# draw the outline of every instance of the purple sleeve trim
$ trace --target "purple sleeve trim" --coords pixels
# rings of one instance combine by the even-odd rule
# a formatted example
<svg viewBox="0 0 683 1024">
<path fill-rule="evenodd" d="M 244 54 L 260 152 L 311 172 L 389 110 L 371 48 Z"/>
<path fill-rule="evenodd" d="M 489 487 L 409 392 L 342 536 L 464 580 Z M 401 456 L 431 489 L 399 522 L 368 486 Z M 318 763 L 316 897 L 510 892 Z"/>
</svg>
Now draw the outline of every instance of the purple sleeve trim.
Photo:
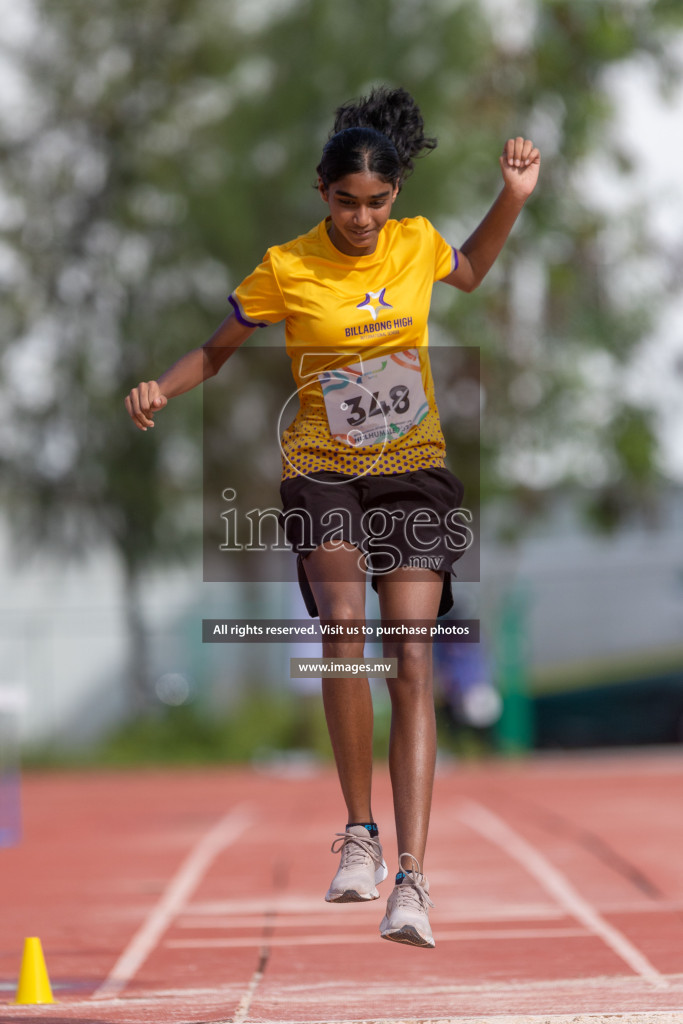
<svg viewBox="0 0 683 1024">
<path fill-rule="evenodd" d="M 453 264 L 451 269 L 451 273 L 458 269 L 459 263 L 459 258 L 457 249 L 454 247 L 452 247 L 453 259 Z"/>
<path fill-rule="evenodd" d="M 245 316 L 239 305 L 239 304 L 232 294 L 227 298 L 234 310 L 236 317 L 240 323 L 247 327 L 258 327 L 263 328 L 271 325 L 267 322 L 260 322 L 251 320 Z"/>
</svg>

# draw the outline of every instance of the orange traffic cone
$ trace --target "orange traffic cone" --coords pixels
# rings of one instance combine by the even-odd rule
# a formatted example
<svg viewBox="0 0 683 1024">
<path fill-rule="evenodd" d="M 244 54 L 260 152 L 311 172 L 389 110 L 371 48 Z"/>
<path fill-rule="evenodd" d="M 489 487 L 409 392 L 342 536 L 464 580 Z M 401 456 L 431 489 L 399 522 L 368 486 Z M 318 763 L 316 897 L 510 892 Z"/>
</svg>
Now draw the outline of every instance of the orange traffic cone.
<svg viewBox="0 0 683 1024">
<path fill-rule="evenodd" d="M 28 1004 L 53 1003 L 54 1001 L 40 939 L 35 937 L 25 938 L 20 976 L 16 996 L 14 1002 L 18 1004 Z"/>
</svg>

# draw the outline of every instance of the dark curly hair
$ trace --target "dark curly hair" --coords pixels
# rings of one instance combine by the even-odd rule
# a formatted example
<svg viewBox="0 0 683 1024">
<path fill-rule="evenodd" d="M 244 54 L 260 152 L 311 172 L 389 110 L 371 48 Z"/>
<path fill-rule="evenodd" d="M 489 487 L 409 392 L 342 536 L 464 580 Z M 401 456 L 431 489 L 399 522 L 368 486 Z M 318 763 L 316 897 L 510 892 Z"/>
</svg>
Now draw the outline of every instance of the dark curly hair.
<svg viewBox="0 0 683 1024">
<path fill-rule="evenodd" d="M 369 97 L 346 103 L 337 109 L 333 128 L 316 171 L 326 188 L 348 174 L 368 171 L 375 174 L 382 180 L 400 187 L 414 168 L 413 159 L 437 146 L 436 138 L 425 137 L 423 119 L 419 108 L 410 94 L 402 88 L 391 90 L 381 87 L 372 90 Z"/>
</svg>

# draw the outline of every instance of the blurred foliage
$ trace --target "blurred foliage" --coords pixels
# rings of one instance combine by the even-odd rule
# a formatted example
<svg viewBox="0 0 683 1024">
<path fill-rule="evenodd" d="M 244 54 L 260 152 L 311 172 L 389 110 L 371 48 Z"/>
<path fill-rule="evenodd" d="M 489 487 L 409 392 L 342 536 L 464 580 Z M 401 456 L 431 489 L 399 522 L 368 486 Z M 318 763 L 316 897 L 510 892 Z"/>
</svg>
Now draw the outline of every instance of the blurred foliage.
<svg viewBox="0 0 683 1024">
<path fill-rule="evenodd" d="M 293 695 L 283 692 L 245 696 L 228 715 L 208 714 L 192 704 L 159 709 L 157 713 L 123 725 L 93 752 L 99 763 L 117 765 L 136 763 L 193 763 L 267 761 L 280 753 L 293 750 L 304 751 L 324 759 L 330 759 L 331 753 L 320 702 L 316 702 L 317 717 L 312 726 L 307 717 L 308 708 L 302 706 Z"/>
<path fill-rule="evenodd" d="M 116 767 L 158 764 L 191 764 L 265 762 L 286 751 L 306 751 L 323 759 L 329 759 L 331 755 L 324 719 L 321 712 L 312 728 L 293 695 L 286 693 L 269 693 L 244 697 L 228 714 L 209 713 L 194 703 L 172 706 L 157 704 L 144 715 L 135 717 L 119 726 L 92 746 L 74 749 L 58 743 L 27 751 L 21 759 L 27 767 L 83 767 L 87 766 Z"/>
<path fill-rule="evenodd" d="M 332 753 L 321 701 L 317 695 L 301 696 L 285 690 L 256 693 L 250 686 L 231 711 L 218 713 L 197 701 L 175 706 L 157 704 L 145 715 L 135 717 L 118 726 L 93 745 L 84 747 L 55 743 L 25 750 L 21 763 L 28 768 L 125 768 L 150 765 L 235 764 L 251 762 L 256 766 L 305 767 L 313 762 L 333 763 Z M 492 752 L 491 738 L 481 731 L 453 723 L 440 705 L 436 707 L 440 754 L 471 759 Z M 387 696 L 376 692 L 373 741 L 373 757 L 381 761 L 387 761 L 391 720 L 390 703 Z"/>
<path fill-rule="evenodd" d="M 499 188 L 498 152 L 509 134 L 530 134 L 543 150 L 541 183 L 488 282 L 471 297 L 436 288 L 432 322 L 434 343 L 479 347 L 484 411 L 481 456 L 481 497 L 510 499 L 509 529 L 521 529 L 547 489 L 571 482 L 587 486 L 591 506 L 610 505 L 604 523 L 637 504 L 655 479 L 657 450 L 651 412 L 630 406 L 621 391 L 623 366 L 650 329 L 658 295 L 639 272 L 644 253 L 656 254 L 645 211 L 633 210 L 615 226 L 590 193 L 592 159 L 616 182 L 629 177 L 630 159 L 609 130 L 614 116 L 605 73 L 633 59 L 652 61 L 664 90 L 680 77 L 671 40 L 682 28 L 680 3 L 523 0 L 493 11 L 474 0 L 279 0 L 97 0 L 34 0 L 36 31 L 30 40 L 2 50 L 24 85 L 24 110 L 2 109 L 0 192 L 3 233 L 0 461 L 13 524 L 24 551 L 45 543 L 78 553 L 98 541 L 116 546 L 131 599 L 132 690 L 145 688 L 144 649 L 137 590 L 144 565 L 191 551 L 201 524 L 196 508 L 202 477 L 200 391 L 173 403 L 144 438 L 127 421 L 121 400 L 133 384 L 153 377 L 188 349 L 202 343 L 226 312 L 226 295 L 261 257 L 266 247 L 308 230 L 326 212 L 314 189 L 315 169 L 336 105 L 380 82 L 407 87 L 417 98 L 440 147 L 417 167 L 396 208 L 396 216 L 427 214 L 454 244 L 462 244 Z M 274 503 L 279 459 L 273 432 L 288 371 L 278 328 L 253 336 L 259 374 L 223 371 L 220 401 L 207 414 L 222 423 L 224 442 L 216 453 L 231 481 L 243 474 Z M 455 379 L 443 395 L 452 468 L 467 481 L 479 476 L 479 449 L 459 437 Z"/>
</svg>

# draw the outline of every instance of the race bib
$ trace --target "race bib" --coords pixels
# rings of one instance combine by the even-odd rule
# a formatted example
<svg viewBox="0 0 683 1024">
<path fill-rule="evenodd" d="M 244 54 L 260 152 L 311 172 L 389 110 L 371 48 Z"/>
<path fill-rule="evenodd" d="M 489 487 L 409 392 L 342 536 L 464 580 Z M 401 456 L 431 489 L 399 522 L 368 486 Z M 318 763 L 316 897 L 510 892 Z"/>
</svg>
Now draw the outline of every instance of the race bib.
<svg viewBox="0 0 683 1024">
<path fill-rule="evenodd" d="M 322 388 L 330 431 L 334 438 L 353 447 L 375 445 L 400 438 L 422 421 L 428 412 L 428 405 L 424 390 L 418 353 L 415 347 L 322 373 L 317 376 Z"/>
</svg>

